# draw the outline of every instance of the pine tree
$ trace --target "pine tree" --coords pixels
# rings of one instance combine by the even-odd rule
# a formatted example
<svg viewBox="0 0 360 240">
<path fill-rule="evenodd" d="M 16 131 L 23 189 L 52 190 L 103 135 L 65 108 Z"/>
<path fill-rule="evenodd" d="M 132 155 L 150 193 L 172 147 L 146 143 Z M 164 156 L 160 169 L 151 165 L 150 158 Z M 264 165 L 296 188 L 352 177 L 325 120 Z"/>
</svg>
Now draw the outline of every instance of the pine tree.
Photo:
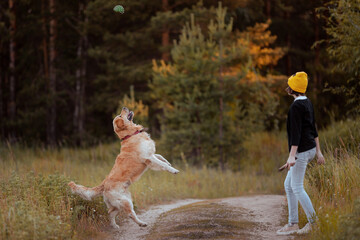
<svg viewBox="0 0 360 240">
<path fill-rule="evenodd" d="M 330 37 L 329 44 L 327 50 L 329 54 L 336 62 L 335 71 L 339 71 L 345 74 L 347 80 L 345 84 L 335 90 L 341 93 L 345 93 L 350 113 L 360 114 L 360 64 L 360 47 L 359 43 L 360 39 L 360 0 L 354 0 L 347 1 L 341 0 L 335 0 L 337 1 L 332 1 L 327 5 L 329 10 L 328 24 L 326 30 Z"/>
<path fill-rule="evenodd" d="M 272 129 L 276 124 L 274 118 L 278 104 L 277 97 L 269 90 L 280 81 L 284 81 L 284 77 L 272 75 L 271 69 L 284 54 L 284 49 L 271 47 L 276 38 L 268 31 L 269 23 L 257 24 L 242 32 L 233 31 L 231 17 L 227 23 L 226 11 L 220 4 L 218 8 L 207 10 L 215 13 L 215 19 L 211 20 L 206 31 L 195 23 L 194 16 L 191 17 L 191 22 L 184 27 L 179 40 L 174 42 L 174 47 L 171 52 L 172 62 L 167 64 L 163 61 L 153 63 L 153 81 L 150 86 L 152 93 L 152 97 L 156 102 L 156 107 L 163 110 L 163 114 L 160 118 L 162 128 L 161 145 L 165 150 L 170 148 L 174 158 L 182 156 L 196 163 L 206 163 L 212 165 L 218 165 L 224 169 L 224 164 L 238 166 L 238 156 L 241 151 L 241 140 L 252 132 L 264 129 Z"/>
<path fill-rule="evenodd" d="M 225 23 L 226 10 L 220 4 L 216 12 L 216 20 L 209 23 L 207 35 L 203 34 L 200 26 L 195 24 L 194 15 L 191 15 L 191 22 L 186 24 L 182 31 L 179 41 L 174 43 L 174 47 L 171 52 L 173 64 L 167 64 L 163 61 L 159 64 L 154 61 L 154 72 L 153 81 L 150 87 L 152 91 L 152 96 L 157 102 L 157 106 L 164 110 L 164 117 L 160 120 L 162 124 L 162 141 L 165 147 L 171 148 L 177 157 L 183 154 L 192 161 L 196 163 L 205 162 L 211 164 L 223 164 L 220 151 L 224 146 L 223 136 L 228 134 L 228 118 L 223 116 L 228 107 L 226 103 L 234 99 L 236 92 L 236 80 L 240 77 L 226 74 L 231 65 L 242 63 L 245 68 L 237 74 L 244 75 L 246 66 L 249 61 L 249 57 L 245 46 L 236 45 L 231 41 L 232 21 Z"/>
</svg>

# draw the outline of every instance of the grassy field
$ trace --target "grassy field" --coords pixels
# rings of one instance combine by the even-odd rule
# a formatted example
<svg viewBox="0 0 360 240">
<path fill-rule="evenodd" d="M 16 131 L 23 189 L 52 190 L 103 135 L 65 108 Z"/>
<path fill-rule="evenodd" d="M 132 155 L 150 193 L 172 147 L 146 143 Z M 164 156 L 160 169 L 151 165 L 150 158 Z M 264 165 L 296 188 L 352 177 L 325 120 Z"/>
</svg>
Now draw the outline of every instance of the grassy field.
<svg viewBox="0 0 360 240">
<path fill-rule="evenodd" d="M 360 170 L 359 157 L 346 152 L 336 158 L 330 154 L 326 154 L 327 160 L 326 166 L 311 166 L 305 179 L 306 188 L 313 202 L 319 218 L 317 230 L 313 232 L 312 239 L 359 239 L 360 235 L 360 209 L 358 205 L 358 215 L 351 220 L 352 213 L 355 212 L 354 204 L 358 198 L 360 201 Z M 350 230 L 352 221 L 357 221 L 357 227 L 352 230 L 352 237 L 341 237 L 341 232 Z M 304 226 L 306 220 L 306 215 L 302 211 L 301 220 Z M 343 226 L 344 221 L 350 221 L 348 226 Z"/>
<path fill-rule="evenodd" d="M 322 132 L 323 143 L 325 151 L 326 164 L 322 167 L 313 163 L 310 165 L 305 178 L 305 184 L 307 191 L 311 198 L 318 215 L 319 220 L 317 229 L 311 235 L 311 239 L 360 239 L 360 141 L 360 120 L 350 121 L 336 123 L 330 126 L 327 130 Z M 302 223 L 304 224 L 306 220 L 305 214 L 302 213 Z"/>
<path fill-rule="evenodd" d="M 107 223 L 106 207 L 101 198 L 88 202 L 70 194 L 66 183 L 71 180 L 86 186 L 97 186 L 109 172 L 120 149 L 119 143 L 101 145 L 87 149 L 62 148 L 57 150 L 51 150 L 37 147 L 33 148 L 4 144 L 0 148 L 0 239 L 83 239 L 91 236 L 100 238 L 106 234 L 103 230 Z M 282 133 L 257 133 L 244 142 L 244 155 L 239 157 L 241 171 L 222 171 L 205 167 L 201 168 L 190 166 L 185 161 L 172 164 L 182 172 L 176 176 L 166 172 L 147 171 L 140 180 L 132 185 L 131 190 L 136 210 L 144 209 L 151 205 L 186 198 L 219 198 L 255 194 L 284 194 L 283 183 L 286 172 L 278 174 L 276 170 L 287 158 L 286 136 Z M 318 166 L 313 162 L 307 172 L 305 186 L 313 202 L 319 218 L 318 227 L 310 236 L 311 239 L 336 239 L 340 231 L 344 237 L 354 233 L 346 227 L 348 226 L 359 230 L 359 222 L 360 206 L 354 204 L 360 195 L 359 132 L 359 124 L 355 121 L 336 124 L 321 133 L 324 151 L 327 162 L 325 166 Z M 301 225 L 305 224 L 306 218 L 301 209 L 300 214 Z"/>
<path fill-rule="evenodd" d="M 88 202 L 70 194 L 66 184 L 71 180 L 86 186 L 95 186 L 101 183 L 112 167 L 116 156 L 119 151 L 119 143 L 114 144 L 102 145 L 89 149 L 70 149 L 50 150 L 38 148 L 27 148 L 7 145 L 2 147 L 0 151 L 0 173 L 1 177 L 0 188 L 0 239 L 45 239 L 56 238 L 60 239 L 81 238 L 88 236 L 97 236 L 103 227 L 107 225 L 106 208 L 100 197 L 96 201 Z M 184 162 L 172 164 L 182 172 L 177 175 L 173 175 L 167 172 L 159 172 L 149 171 L 143 175 L 141 179 L 130 187 L 136 209 L 143 209 L 151 205 L 178 199 L 191 198 L 218 198 L 259 193 L 283 193 L 282 180 L 284 176 L 275 172 L 269 175 L 259 175 L 254 172 L 244 172 L 222 171 L 205 167 L 199 168 L 189 166 Z"/>
</svg>

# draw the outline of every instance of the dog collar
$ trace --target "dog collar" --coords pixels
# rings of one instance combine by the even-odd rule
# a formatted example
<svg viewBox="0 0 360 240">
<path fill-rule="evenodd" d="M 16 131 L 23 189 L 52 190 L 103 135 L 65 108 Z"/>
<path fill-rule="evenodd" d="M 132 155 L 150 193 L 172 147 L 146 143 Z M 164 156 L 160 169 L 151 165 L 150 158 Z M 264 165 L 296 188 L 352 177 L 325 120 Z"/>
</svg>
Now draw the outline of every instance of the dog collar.
<svg viewBox="0 0 360 240">
<path fill-rule="evenodd" d="M 132 136 L 133 136 L 144 131 L 144 129 L 140 129 L 142 130 L 137 130 L 134 134 L 125 136 L 125 137 L 120 140 L 123 141 L 131 137 Z"/>
</svg>

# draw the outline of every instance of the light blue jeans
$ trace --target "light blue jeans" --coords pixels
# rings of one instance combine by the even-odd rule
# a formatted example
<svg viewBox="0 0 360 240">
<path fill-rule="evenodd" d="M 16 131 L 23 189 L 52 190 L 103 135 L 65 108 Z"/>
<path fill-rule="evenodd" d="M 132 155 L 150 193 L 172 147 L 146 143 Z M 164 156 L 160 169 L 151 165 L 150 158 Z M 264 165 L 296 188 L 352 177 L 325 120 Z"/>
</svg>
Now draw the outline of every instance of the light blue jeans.
<svg viewBox="0 0 360 240">
<path fill-rule="evenodd" d="M 298 217 L 298 203 L 299 201 L 306 215 L 309 222 L 311 223 L 315 222 L 316 218 L 316 214 L 311 201 L 307 193 L 305 192 L 303 184 L 306 169 L 307 165 L 315 156 L 316 152 L 316 148 L 303 152 L 296 154 L 297 159 L 295 165 L 291 167 L 287 174 L 284 184 L 285 189 L 288 203 L 289 217 L 288 222 L 294 224 L 299 222 Z"/>
</svg>

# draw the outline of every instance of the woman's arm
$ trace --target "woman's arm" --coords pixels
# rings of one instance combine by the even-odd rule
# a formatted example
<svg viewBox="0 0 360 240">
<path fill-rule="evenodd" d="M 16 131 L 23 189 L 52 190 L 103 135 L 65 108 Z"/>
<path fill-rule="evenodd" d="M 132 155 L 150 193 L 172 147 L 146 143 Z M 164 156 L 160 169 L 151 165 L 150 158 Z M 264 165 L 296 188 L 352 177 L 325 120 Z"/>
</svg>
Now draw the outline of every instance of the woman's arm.
<svg viewBox="0 0 360 240">
<path fill-rule="evenodd" d="M 318 157 L 317 162 L 319 164 L 324 164 L 325 162 L 325 160 L 320 148 L 319 139 L 317 136 L 315 139 L 316 145 L 316 149 L 317 159 Z"/>
</svg>

